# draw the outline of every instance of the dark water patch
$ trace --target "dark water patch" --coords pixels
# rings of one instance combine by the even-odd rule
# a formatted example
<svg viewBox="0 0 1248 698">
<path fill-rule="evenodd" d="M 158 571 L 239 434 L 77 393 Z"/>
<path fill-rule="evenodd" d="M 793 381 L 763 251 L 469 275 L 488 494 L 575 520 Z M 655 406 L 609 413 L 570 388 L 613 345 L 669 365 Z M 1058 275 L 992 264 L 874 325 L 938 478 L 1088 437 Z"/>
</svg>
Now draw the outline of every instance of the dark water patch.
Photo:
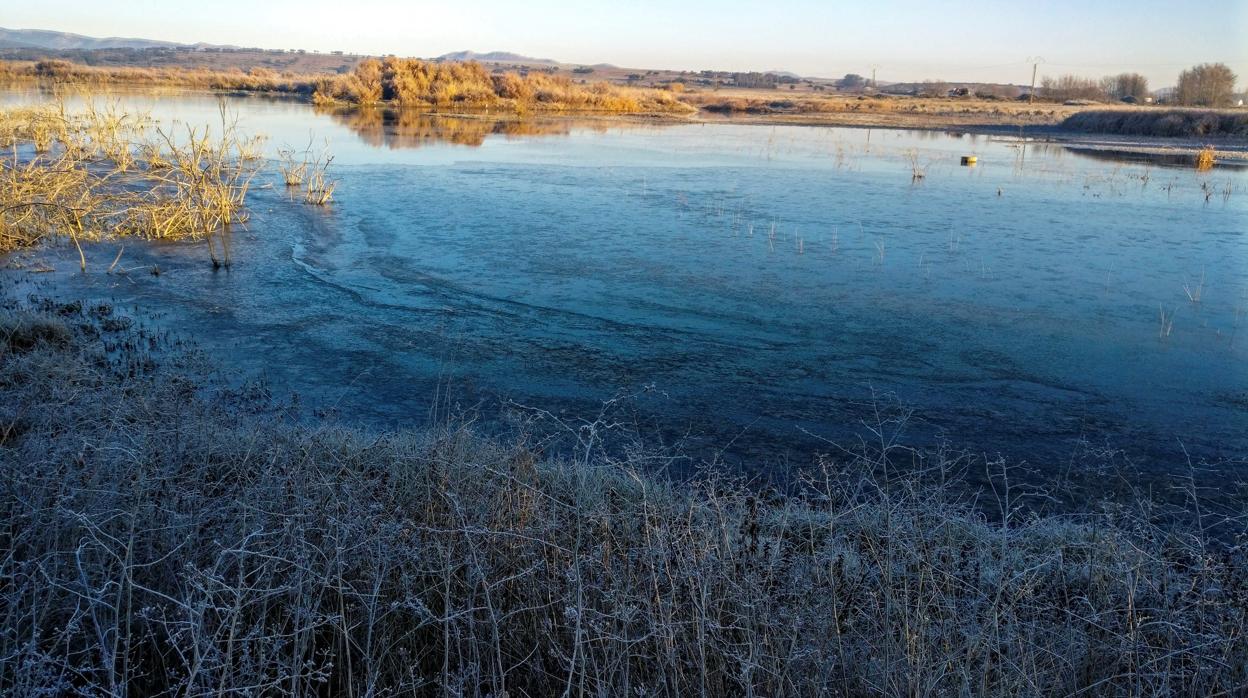
<svg viewBox="0 0 1248 698">
<path fill-rule="evenodd" d="M 1192 169 L 1195 165 L 1195 155 L 1188 153 L 1145 152 L 1138 150 L 1116 149 L 1112 148 L 1071 145 L 1066 145 L 1065 148 L 1071 152 L 1087 158 L 1125 164 L 1153 165 L 1163 167 Z M 1241 171 L 1248 170 L 1248 160 L 1223 159 L 1215 162 L 1215 167 L 1222 170 Z"/>
</svg>

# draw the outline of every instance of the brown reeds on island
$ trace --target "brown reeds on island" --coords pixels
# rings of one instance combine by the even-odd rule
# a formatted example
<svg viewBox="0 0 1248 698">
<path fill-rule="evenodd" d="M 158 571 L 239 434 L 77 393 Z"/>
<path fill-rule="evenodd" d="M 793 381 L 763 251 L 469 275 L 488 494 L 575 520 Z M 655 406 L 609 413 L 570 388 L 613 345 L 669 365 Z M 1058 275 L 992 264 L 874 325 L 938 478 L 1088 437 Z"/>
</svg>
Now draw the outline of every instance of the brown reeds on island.
<svg viewBox="0 0 1248 698">
<path fill-rule="evenodd" d="M 501 108 L 524 112 L 685 113 L 695 110 L 680 101 L 673 91 L 617 86 L 606 83 L 580 84 L 564 77 L 535 72 L 522 75 L 512 72 L 495 74 L 477 62 L 436 62 L 388 57 L 384 60 L 368 59 L 360 63 L 350 75 L 317 77 L 312 90 L 313 100 L 320 104 L 347 103 L 366 106 L 387 103 L 419 107 L 474 107 Z"/>
<path fill-rule="evenodd" d="M 1244 505 L 1209 500 L 1212 489 L 1185 472 L 1163 488 L 1188 504 L 1175 508 L 1153 501 L 1146 485 L 1100 501 L 1076 488 L 1038 490 L 1011 479 L 1019 473 L 1001 463 L 935 451 L 903 471 L 891 442 L 826 461 L 789 497 L 717 478 L 682 485 L 649 474 L 664 454 L 605 446 L 615 415 L 568 425 L 570 455 L 561 459 L 457 429 L 379 433 L 290 419 L 255 393 L 213 383 L 214 369 L 160 368 L 142 326 L 104 306 L 44 302 L 0 309 L 0 536 L 0 693 L 12 695 L 152 695 L 797 696 L 1240 695 L 1248 679 L 1248 572 L 1242 546 Z M 997 505 L 985 514 L 956 484 L 967 470 L 989 477 L 983 493 Z M 1131 475 L 1110 464 L 1087 475 L 1107 487 L 1133 488 Z M 1084 504 L 1072 515 L 1043 514 L 1025 504 L 1058 499 Z"/>
<path fill-rule="evenodd" d="M 0 163 L 0 253 L 46 240 L 68 239 L 78 246 L 83 269 L 87 264 L 81 241 L 127 236 L 169 240 L 206 240 L 214 264 L 229 263 L 228 256 L 219 259 L 213 239 L 221 230 L 246 221 L 246 198 L 259 156 L 259 139 L 243 137 L 222 104 L 220 126 L 167 131 L 141 115 L 126 113 L 114 102 L 101 108 L 91 101 L 81 112 L 69 114 L 61 104 L 0 110 L 0 145 L 9 153 Z"/>
</svg>

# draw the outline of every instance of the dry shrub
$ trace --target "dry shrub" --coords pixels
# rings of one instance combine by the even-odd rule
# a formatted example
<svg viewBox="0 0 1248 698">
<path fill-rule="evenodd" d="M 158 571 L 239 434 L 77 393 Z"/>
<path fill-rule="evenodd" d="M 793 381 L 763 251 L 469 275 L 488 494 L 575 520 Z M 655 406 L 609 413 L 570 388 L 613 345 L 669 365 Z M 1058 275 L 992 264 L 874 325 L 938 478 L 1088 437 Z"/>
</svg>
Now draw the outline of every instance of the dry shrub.
<svg viewBox="0 0 1248 698">
<path fill-rule="evenodd" d="M 281 76 L 275 71 L 268 68 L 257 66 L 247 71 L 248 76 L 265 81 L 275 81 Z"/>
<path fill-rule="evenodd" d="M 1216 161 L 1215 152 L 1212 146 L 1205 146 L 1198 151 L 1195 160 L 1195 166 L 1198 171 L 1206 171 L 1211 170 L 1214 166 Z"/>
<path fill-rule="evenodd" d="M 0 349 L 17 352 L 32 350 L 42 344 L 62 346 L 68 344 L 73 336 L 63 321 L 57 318 L 35 313 L 7 313 L 0 316 Z M 0 356 L 5 352 L 0 351 Z"/>
<path fill-rule="evenodd" d="M 579 85 L 564 77 L 537 73 L 521 75 L 512 72 L 494 75 L 477 62 L 434 63 L 419 60 L 390 57 L 383 61 L 364 61 L 351 75 L 320 79 L 314 86 L 314 100 L 319 104 L 341 103 L 367 105 L 386 99 L 404 106 L 432 107 L 501 108 L 518 111 L 537 109 L 545 111 L 585 111 L 627 113 L 650 112 L 684 112 L 692 110 L 668 91 L 627 88 L 600 83 L 588 86 Z"/>
<path fill-rule="evenodd" d="M 75 65 L 68 61 L 60 60 L 44 60 L 36 63 L 33 67 L 33 73 L 40 77 L 56 79 L 62 80 L 69 79 L 79 74 L 78 69 Z"/>
</svg>

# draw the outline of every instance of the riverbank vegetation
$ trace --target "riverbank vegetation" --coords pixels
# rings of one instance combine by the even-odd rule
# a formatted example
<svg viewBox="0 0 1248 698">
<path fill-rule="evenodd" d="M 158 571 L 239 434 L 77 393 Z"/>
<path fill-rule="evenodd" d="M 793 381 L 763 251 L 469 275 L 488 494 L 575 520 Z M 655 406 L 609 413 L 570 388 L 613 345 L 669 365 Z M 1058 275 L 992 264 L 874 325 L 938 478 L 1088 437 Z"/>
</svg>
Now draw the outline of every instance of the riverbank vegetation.
<svg viewBox="0 0 1248 698">
<path fill-rule="evenodd" d="M 1154 109 L 1138 110 L 1116 109 L 1081 110 L 1066 118 L 1060 126 L 1065 130 L 1102 134 L 1129 135 L 1155 137 L 1193 137 L 1223 139 L 1248 139 L 1248 111 L 1185 109 Z"/>
<path fill-rule="evenodd" d="M 318 78 L 313 89 L 313 101 L 319 104 L 346 103 L 363 106 L 372 106 L 383 102 L 408 107 L 432 107 L 505 108 L 517 111 L 560 111 L 626 113 L 679 113 L 693 111 L 669 91 L 622 87 L 600 82 L 586 85 L 573 82 L 567 78 L 536 72 L 523 75 L 513 72 L 494 73 L 477 62 L 434 62 L 388 57 L 383 61 L 370 59 L 361 62 L 350 75 Z"/>
<path fill-rule="evenodd" d="M 0 571 L 0 691 L 13 694 L 274 695 L 1231 695 L 1248 683 L 1248 572 L 1243 545 L 1243 503 L 1219 509 L 1186 474 L 1171 483 L 1185 507 L 1165 508 L 1126 478 L 1089 474 L 1130 494 L 1104 501 L 1078 496 L 1079 512 L 1042 514 L 1032 504 L 1064 493 L 1023 488 L 1004 465 L 943 452 L 916 455 L 889 442 L 830 458 L 788 496 L 714 476 L 679 485 L 652 474 L 664 459 L 641 448 L 609 444 L 611 418 L 567 425 L 567 443 L 545 455 L 525 429 L 504 440 L 484 438 L 464 428 L 380 433 L 297 419 L 256 385 L 228 386 L 204 360 L 162 349 L 162 334 L 106 305 L 8 302 L 0 312 L 0 505 L 5 523 Z M 967 471 L 997 471 L 981 507 L 957 484 Z"/>
<path fill-rule="evenodd" d="M 568 78 L 540 73 L 493 72 L 476 62 L 435 62 L 389 57 L 384 60 L 368 59 L 359 62 L 351 72 L 343 75 L 278 73 L 264 68 L 253 68 L 247 72 L 151 68 L 93 67 L 57 60 L 46 60 L 27 65 L 0 65 L 0 78 L 50 81 L 55 84 L 160 86 L 283 94 L 308 98 L 318 104 L 373 106 L 383 103 L 409 107 L 483 109 L 501 109 L 521 113 L 534 111 L 553 112 L 650 113 L 680 114 L 694 111 L 671 91 L 611 85 L 605 82 L 582 84 Z"/>
<path fill-rule="evenodd" d="M 356 59 L 351 70 L 343 73 L 282 73 L 254 65 L 248 71 L 158 67 L 95 67 L 54 59 L 22 64 L 0 62 L 0 81 L 35 81 L 100 89 L 113 85 L 202 89 L 292 96 L 325 107 L 341 109 L 382 106 L 427 111 L 502 112 L 512 116 L 535 114 L 566 114 L 741 115 L 806 124 L 924 128 L 988 128 L 1006 126 L 1053 126 L 1105 134 L 1195 138 L 1209 136 L 1242 139 L 1242 111 L 1227 109 L 1197 115 L 1152 105 L 1118 103 L 1122 98 L 1142 102 L 1148 93 L 1148 81 L 1137 73 L 1124 73 L 1096 80 L 1070 75 L 1044 78 L 1034 101 L 1006 98 L 994 93 L 955 95 L 943 87 L 908 96 L 888 94 L 831 94 L 751 89 L 686 90 L 683 83 L 669 83 L 661 88 L 583 81 L 545 71 L 507 71 L 475 62 L 429 61 L 393 57 Z M 1172 103 L 1214 106 L 1229 104 L 1235 77 L 1224 65 L 1201 65 L 1183 73 Z M 1064 123 L 1067 118 L 1086 112 L 1095 113 Z M 381 120 L 367 115 L 355 118 L 361 122 Z"/>
<path fill-rule="evenodd" d="M 213 240 L 217 232 L 247 219 L 245 200 L 260 157 L 259 140 L 242 136 L 222 106 L 221 126 L 167 130 L 142 115 L 127 113 L 114 103 L 99 108 L 91 101 L 82 111 L 71 113 L 61 104 L 13 108 L 0 111 L 0 146 L 10 154 L 0 161 L 0 253 L 46 241 L 67 240 L 78 246 L 84 271 L 87 264 L 80 245 L 84 241 L 134 236 L 151 240 L 206 240 L 214 264 L 229 263 L 227 249 L 219 257 Z"/>
<path fill-rule="evenodd" d="M 115 85 L 272 93 L 311 94 L 311 80 L 305 76 L 286 73 L 280 74 L 259 66 L 248 71 L 181 68 L 128 67 L 120 66 L 98 67 L 56 59 L 51 59 L 25 64 L 0 61 L 0 81 L 39 81 L 56 85 L 75 85 L 89 88 Z"/>
</svg>

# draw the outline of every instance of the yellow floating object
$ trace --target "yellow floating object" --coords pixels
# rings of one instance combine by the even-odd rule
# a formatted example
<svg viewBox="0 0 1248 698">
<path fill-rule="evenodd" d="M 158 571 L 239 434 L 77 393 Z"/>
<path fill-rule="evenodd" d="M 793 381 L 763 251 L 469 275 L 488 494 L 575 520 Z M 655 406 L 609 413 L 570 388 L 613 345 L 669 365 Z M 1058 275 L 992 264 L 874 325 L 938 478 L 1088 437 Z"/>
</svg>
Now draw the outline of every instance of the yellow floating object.
<svg viewBox="0 0 1248 698">
<path fill-rule="evenodd" d="M 972 156 L 961 156 L 961 166 L 973 166 L 977 164 L 977 156 L 970 155 Z"/>
</svg>

